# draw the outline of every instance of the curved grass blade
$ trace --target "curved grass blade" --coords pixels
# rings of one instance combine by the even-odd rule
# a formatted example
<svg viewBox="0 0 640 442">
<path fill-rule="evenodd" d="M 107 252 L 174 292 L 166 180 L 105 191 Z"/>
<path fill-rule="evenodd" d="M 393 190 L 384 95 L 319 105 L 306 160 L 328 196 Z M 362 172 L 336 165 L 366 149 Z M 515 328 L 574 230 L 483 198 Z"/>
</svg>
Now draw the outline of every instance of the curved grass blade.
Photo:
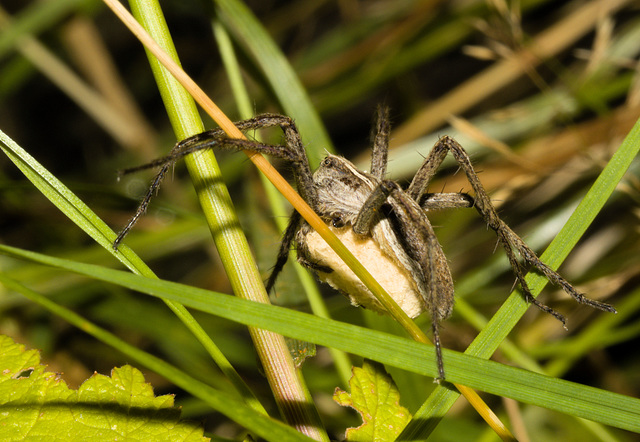
<svg viewBox="0 0 640 442">
<path fill-rule="evenodd" d="M 116 235 L 87 205 L 34 158 L 0 130 L 0 147 L 9 158 L 35 186 L 48 199 L 70 219 L 92 238 L 133 272 L 151 278 L 156 277 L 149 267 L 128 247 L 122 246 L 117 254 L 113 249 L 112 245 Z M 169 307 L 180 319 L 194 335 L 244 398 L 255 409 L 265 413 L 262 406 L 220 350 L 188 311 L 182 306 L 171 301 L 165 301 Z"/>
<path fill-rule="evenodd" d="M 12 256 L 67 270 L 154 296 L 172 300 L 202 311 L 250 326 L 258 327 L 294 338 L 332 347 L 426 376 L 435 376 L 437 372 L 433 347 L 404 338 L 276 306 L 251 302 L 231 296 L 172 282 L 146 278 L 126 272 L 57 258 L 0 245 L 0 252 Z M 640 432 L 640 400 L 604 390 L 543 375 L 445 349 L 444 354 L 447 361 L 447 376 L 451 381 L 490 393 L 628 430 Z"/>
<path fill-rule="evenodd" d="M 635 125 L 565 225 L 540 258 L 552 268 L 557 269 L 585 232 L 611 195 L 640 150 L 640 120 Z M 498 347 L 529 307 L 520 291 L 515 291 L 508 299 L 471 344 L 464 353 L 482 358 L 489 358 Z M 402 434 L 400 438 L 427 437 L 460 395 L 456 391 L 438 387 L 415 415 L 413 420 Z M 531 272 L 526 279 L 532 294 L 536 297 L 548 282 L 543 276 Z"/>
</svg>

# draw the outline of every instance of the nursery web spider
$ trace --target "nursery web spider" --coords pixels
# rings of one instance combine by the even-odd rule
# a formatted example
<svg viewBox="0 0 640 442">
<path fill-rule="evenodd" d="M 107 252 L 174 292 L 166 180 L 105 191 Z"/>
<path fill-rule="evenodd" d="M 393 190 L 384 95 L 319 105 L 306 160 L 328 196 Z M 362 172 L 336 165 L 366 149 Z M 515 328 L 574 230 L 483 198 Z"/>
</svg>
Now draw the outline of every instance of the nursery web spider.
<svg viewBox="0 0 640 442">
<path fill-rule="evenodd" d="M 496 233 L 505 250 L 514 273 L 527 301 L 566 324 L 564 317 L 532 296 L 524 278 L 527 264 L 534 267 L 578 302 L 604 311 L 615 312 L 613 306 L 587 298 L 541 260 L 499 217 L 471 164 L 469 157 L 460 144 L 446 135 L 439 139 L 417 172 L 408 188 L 404 190 L 395 182 L 385 178 L 390 127 L 387 108 L 380 108 L 372 135 L 373 149 L 370 172 L 361 171 L 342 156 L 328 155 L 313 174 L 296 126 L 290 117 L 272 114 L 265 114 L 235 124 L 242 131 L 278 126 L 284 131 L 285 145 L 270 145 L 248 140 L 230 139 L 219 129 L 210 130 L 178 142 L 169 155 L 144 165 L 124 170 L 124 174 L 155 167 L 160 169 L 136 213 L 114 242 L 114 249 L 146 210 L 150 200 L 170 166 L 185 155 L 207 148 L 255 151 L 291 162 L 294 177 L 299 193 L 412 319 L 427 310 L 430 314 L 440 379 L 444 374 L 438 323 L 450 316 L 454 302 L 454 287 L 447 260 L 427 216 L 429 210 L 448 208 L 475 208 L 484 220 Z M 294 211 L 285 230 L 275 265 L 266 285 L 267 292 L 271 290 L 288 257 L 292 243 L 296 243 L 298 262 L 316 273 L 320 279 L 346 295 L 353 305 L 384 313 L 385 309 L 381 304 L 298 213 Z M 427 193 L 428 185 L 449 151 L 466 174 L 476 197 L 461 193 Z M 524 262 L 517 260 L 516 251 Z"/>
</svg>

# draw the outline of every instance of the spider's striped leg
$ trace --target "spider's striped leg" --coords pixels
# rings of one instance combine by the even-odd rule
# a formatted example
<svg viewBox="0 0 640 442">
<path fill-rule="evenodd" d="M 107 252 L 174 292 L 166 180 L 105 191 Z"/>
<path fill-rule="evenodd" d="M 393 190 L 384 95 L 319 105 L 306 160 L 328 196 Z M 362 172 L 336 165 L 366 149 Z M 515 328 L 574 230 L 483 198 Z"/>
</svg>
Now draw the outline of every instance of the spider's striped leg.
<svg viewBox="0 0 640 442">
<path fill-rule="evenodd" d="M 479 179 L 464 148 L 452 138 L 444 136 L 438 141 L 414 178 L 408 191 L 412 198 L 420 201 L 430 180 L 448 152 L 452 154 L 465 173 L 476 195 L 473 204 L 484 220 L 496 233 L 506 252 L 516 277 L 527 299 L 539 308 L 560 320 L 564 323 L 564 317 L 549 307 L 534 299 L 525 281 L 525 273 L 524 266 L 520 264 L 515 255 L 515 249 L 525 262 L 533 266 L 555 284 L 561 286 L 563 290 L 578 302 L 604 311 L 615 312 L 614 308 L 608 304 L 590 299 L 579 292 L 559 274 L 541 261 L 532 249 L 500 219 L 491 201 Z"/>
</svg>

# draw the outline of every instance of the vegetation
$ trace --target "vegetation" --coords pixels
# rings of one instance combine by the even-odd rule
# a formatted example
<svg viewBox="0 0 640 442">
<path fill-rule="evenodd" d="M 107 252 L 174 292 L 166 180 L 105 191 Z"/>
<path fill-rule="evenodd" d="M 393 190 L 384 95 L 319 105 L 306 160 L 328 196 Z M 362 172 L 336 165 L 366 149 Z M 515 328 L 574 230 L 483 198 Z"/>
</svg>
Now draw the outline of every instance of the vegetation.
<svg viewBox="0 0 640 442">
<path fill-rule="evenodd" d="M 485 186 L 510 226 L 555 267 L 589 296 L 616 305 L 617 316 L 576 305 L 556 287 L 546 287 L 541 299 L 568 317 L 568 332 L 556 320 L 526 305 L 518 291 L 509 296 L 514 279 L 493 235 L 471 209 L 433 213 L 431 218 L 451 264 L 456 284 L 456 309 L 443 327 L 445 363 L 448 381 L 475 388 L 519 440 L 632 440 L 640 428 L 637 354 L 639 293 L 638 163 L 640 100 L 637 60 L 640 49 L 640 21 L 626 2 L 471 1 L 279 2 L 272 4 L 219 0 L 215 2 L 166 3 L 162 12 L 149 2 L 132 2 L 131 9 L 159 40 L 173 42 L 183 67 L 232 120 L 271 110 L 295 117 L 313 163 L 332 150 L 367 168 L 369 130 L 375 107 L 383 101 L 391 107 L 394 124 L 389 177 L 407 183 L 438 135 L 451 134 L 469 150 Z M 232 199 L 227 200 L 218 178 L 211 187 L 212 157 L 189 159 L 187 166 L 198 192 L 180 164 L 117 254 L 110 244 L 131 215 L 151 176 L 143 173 L 116 180 L 116 171 L 164 155 L 177 140 L 213 125 L 206 117 L 204 126 L 186 94 L 163 79 L 154 56 L 151 70 L 139 43 L 100 1 L 62 0 L 16 5 L 0 14 L 0 124 L 3 151 L 11 161 L 1 161 L 0 333 L 41 352 L 47 372 L 4 337 L 2 348 L 15 359 L 0 386 L 12 392 L 15 380 L 27 378 L 41 386 L 54 371 L 79 393 L 98 383 L 110 392 L 125 372 L 143 407 L 168 408 L 166 416 L 181 433 L 191 429 L 176 420 L 175 411 L 162 395 L 175 394 L 183 418 L 201 421 L 208 437 L 241 439 L 247 433 L 270 439 L 296 440 L 304 437 L 277 419 L 297 425 L 282 392 L 299 387 L 308 423 L 322 420 L 325 428 L 305 433 L 318 439 L 343 439 L 346 428 L 361 426 L 368 397 L 355 387 L 371 381 L 378 399 L 389 390 L 388 414 L 374 415 L 398 431 L 383 434 L 370 425 L 349 433 L 350 440 L 388 440 L 402 430 L 405 410 L 415 417 L 400 438 L 474 440 L 498 437 L 456 391 L 432 383 L 436 370 L 433 350 L 413 341 L 393 320 L 354 307 L 290 262 L 271 301 L 286 308 L 253 304 L 226 294 L 248 298 L 269 272 L 289 209 L 242 154 L 215 154 Z M 279 379 L 271 364 L 287 358 L 252 326 L 319 345 L 316 356 L 303 362 L 300 377 Z M 433 190 L 468 191 L 470 187 L 448 162 Z M 547 281 L 533 273 L 528 280 L 537 294 Z M 250 134 L 278 143 L 278 133 Z M 89 378 L 94 371 L 106 374 L 121 366 L 110 378 Z M 297 352 L 313 352 L 312 347 L 298 343 Z M 144 387 L 144 379 L 153 385 L 156 398 Z M 416 323 L 429 331 L 425 314 Z M 261 276 L 250 269 L 255 256 Z"/>
</svg>

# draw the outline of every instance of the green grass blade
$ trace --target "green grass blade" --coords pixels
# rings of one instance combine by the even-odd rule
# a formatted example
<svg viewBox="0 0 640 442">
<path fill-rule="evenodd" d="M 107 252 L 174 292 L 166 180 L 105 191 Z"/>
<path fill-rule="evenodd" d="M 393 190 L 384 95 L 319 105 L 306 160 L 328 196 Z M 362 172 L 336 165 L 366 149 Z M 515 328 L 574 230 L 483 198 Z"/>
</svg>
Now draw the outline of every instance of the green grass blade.
<svg viewBox="0 0 640 442">
<path fill-rule="evenodd" d="M 59 0 L 54 2 L 38 3 L 31 4 L 17 15 L 9 28 L 5 29 L 0 34 L 0 59 L 4 58 L 6 54 L 13 50 L 17 40 L 25 35 L 41 33 L 55 25 L 61 20 L 83 6 L 89 6 L 90 2 L 87 0 Z"/>
<path fill-rule="evenodd" d="M 318 164 L 328 151 L 333 151 L 332 143 L 307 93 L 291 65 L 263 26 L 247 6 L 243 2 L 236 0 L 215 0 L 220 20 L 253 58 L 262 71 L 281 104 L 285 113 L 295 120 L 308 152 L 310 164 Z"/>
<path fill-rule="evenodd" d="M 437 372 L 434 348 L 408 339 L 275 306 L 251 302 L 234 297 L 172 282 L 146 278 L 126 272 L 47 256 L 6 246 L 0 246 L 0 252 L 78 273 L 165 299 L 170 299 L 190 307 L 234 321 L 268 330 L 298 339 L 336 348 L 425 376 L 434 376 Z M 475 389 L 632 431 L 640 431 L 640 400 L 611 392 L 562 380 L 452 351 L 445 350 L 444 355 L 447 365 L 447 377 L 449 381 L 466 385 Z"/>
<path fill-rule="evenodd" d="M 0 146 L 4 152 L 10 159 L 35 186 L 47 198 L 72 221 L 99 244 L 113 255 L 132 271 L 150 278 L 156 277 L 149 267 L 128 247 L 121 245 L 117 254 L 113 249 L 112 245 L 116 235 L 86 204 L 28 153 L 0 130 Z M 236 388 L 243 396 L 248 403 L 257 410 L 264 411 L 262 406 L 220 350 L 188 311 L 183 306 L 168 300 L 167 305 L 180 319 L 200 342 Z"/>
<path fill-rule="evenodd" d="M 587 229 L 611 195 L 638 153 L 640 146 L 640 122 L 637 122 L 568 221 L 540 258 L 555 270 L 560 265 Z M 529 307 L 519 290 L 512 294 L 464 353 L 488 359 L 495 351 Z M 438 387 L 417 413 L 402 437 L 423 437 L 431 432 L 453 404 L 459 396 L 458 392 Z M 548 282 L 543 276 L 531 272 L 526 279 L 533 295 L 537 296 Z"/>
<path fill-rule="evenodd" d="M 269 303 L 269 299 L 246 237 L 241 228 L 228 191 L 223 181 L 216 159 L 211 149 L 186 156 L 185 161 L 197 193 L 198 198 L 226 273 L 236 296 L 262 303 Z M 319 440 L 329 440 L 303 379 L 297 372 L 283 337 L 257 329 L 248 329 L 279 409 L 287 421 L 298 430 Z M 203 125 L 198 114 L 194 100 L 180 84 L 149 50 L 145 48 L 158 87 L 177 139 L 182 139 L 203 131 Z M 179 64 L 179 58 L 160 5 L 157 1 L 130 0 L 133 15 L 159 45 Z"/>
</svg>

